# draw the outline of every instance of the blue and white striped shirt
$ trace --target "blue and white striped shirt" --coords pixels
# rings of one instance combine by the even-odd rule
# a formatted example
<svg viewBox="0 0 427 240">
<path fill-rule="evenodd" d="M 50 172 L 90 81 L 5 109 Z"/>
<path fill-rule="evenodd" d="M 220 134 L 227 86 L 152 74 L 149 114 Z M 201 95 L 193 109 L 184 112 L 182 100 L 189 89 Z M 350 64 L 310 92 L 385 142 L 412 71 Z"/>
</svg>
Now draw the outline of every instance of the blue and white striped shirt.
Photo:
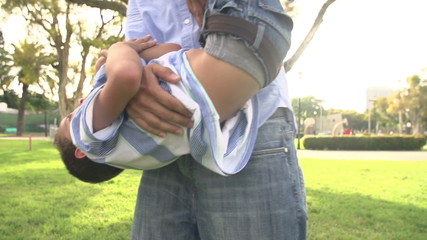
<svg viewBox="0 0 427 240">
<path fill-rule="evenodd" d="M 258 126 L 258 98 L 252 98 L 245 105 L 234 117 L 226 121 L 225 125 L 221 128 L 218 114 L 203 87 L 194 75 L 186 58 L 184 49 L 177 52 L 169 53 L 154 61 L 170 68 L 180 76 L 182 80 L 177 84 L 162 82 L 161 86 L 167 91 L 179 99 L 187 108 L 193 112 L 194 127 L 190 129 L 184 128 L 186 134 L 179 136 L 170 134 L 163 138 L 150 134 L 137 126 L 134 121 L 123 113 L 112 125 L 94 134 L 92 127 L 92 115 L 94 100 L 101 90 L 106 80 L 105 67 L 102 67 L 96 76 L 96 87 L 86 99 L 81 107 L 76 111 L 71 122 L 71 134 L 75 145 L 87 154 L 89 158 L 96 162 L 109 164 L 120 168 L 147 169 L 159 168 L 172 162 L 179 156 L 190 153 L 194 159 L 214 172 L 224 175 L 234 174 L 240 171 L 246 164 L 250 157 L 256 138 Z"/>
</svg>

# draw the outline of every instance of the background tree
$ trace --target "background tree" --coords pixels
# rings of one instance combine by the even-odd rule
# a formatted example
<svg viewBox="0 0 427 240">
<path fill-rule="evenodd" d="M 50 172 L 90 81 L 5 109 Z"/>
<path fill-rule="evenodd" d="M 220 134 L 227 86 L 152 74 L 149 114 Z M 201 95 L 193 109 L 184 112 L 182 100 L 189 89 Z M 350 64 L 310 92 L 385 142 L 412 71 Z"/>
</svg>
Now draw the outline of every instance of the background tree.
<svg viewBox="0 0 427 240">
<path fill-rule="evenodd" d="M 40 85 L 41 81 L 39 80 L 43 78 L 45 79 L 48 78 L 47 71 L 48 71 L 46 67 L 52 63 L 53 59 L 51 55 L 43 53 L 43 46 L 38 44 L 30 43 L 26 40 L 23 42 L 21 42 L 19 46 L 15 46 L 15 51 L 12 55 L 15 66 L 19 69 L 18 80 L 21 86 L 22 84 L 22 95 L 18 109 L 17 130 L 17 136 L 22 136 L 24 129 L 24 117 L 26 102 L 27 104 L 28 90 L 29 86 L 34 85 Z"/>
<path fill-rule="evenodd" d="M 50 88 L 57 88 L 59 111 L 62 118 L 74 108 L 74 104 L 71 100 L 76 99 L 73 95 L 81 96 L 81 90 L 86 80 L 86 62 L 91 46 L 96 46 L 96 44 L 82 45 L 88 39 L 95 41 L 97 36 L 107 39 L 112 33 L 112 31 L 105 31 L 105 24 L 114 21 L 109 21 L 99 23 L 94 19 L 83 16 L 82 6 L 77 7 L 69 1 L 61 0 L 46 0 L 42 1 L 26 0 L 6 0 L 2 8 L 9 12 L 15 11 L 24 17 L 33 31 L 37 31 L 39 37 L 37 40 L 43 43 L 46 47 L 51 46 L 51 50 L 56 57 L 56 62 L 52 65 L 56 71 L 56 83 Z M 76 60 L 76 64 L 71 69 L 70 56 L 71 48 L 81 52 L 81 60 Z M 110 14 L 112 18 L 116 18 L 118 14 Z M 87 34 L 87 35 L 76 35 L 75 32 Z M 77 91 L 70 91 L 70 88 L 77 89 Z M 74 71 L 73 78 L 69 77 Z M 81 45 L 76 44 L 79 40 Z M 82 26 L 91 26 L 86 28 Z M 43 42 L 47 39 L 47 43 Z M 28 34 L 34 36 L 34 34 Z"/>
<path fill-rule="evenodd" d="M 423 79 L 418 75 L 414 75 L 407 78 L 408 87 L 398 91 L 389 98 L 389 106 L 387 110 L 390 114 L 398 115 L 398 121 L 399 133 L 403 133 L 402 129 L 404 126 L 407 130 L 406 133 L 410 133 L 411 128 L 414 134 L 420 134 L 422 133 L 421 129 L 426 129 L 427 125 L 427 79 Z"/>
<path fill-rule="evenodd" d="M 321 111 L 326 113 L 324 109 L 321 104 L 323 100 L 316 99 L 315 97 L 311 96 L 307 96 L 299 99 L 298 98 L 294 98 L 291 100 L 293 109 L 295 113 L 299 113 L 300 109 L 299 110 L 299 106 L 301 106 L 301 116 L 303 120 L 307 118 L 314 117 L 312 118 L 317 117 L 319 116 Z"/>
<path fill-rule="evenodd" d="M 58 82 L 58 86 L 59 108 L 61 116 L 65 116 L 69 109 L 66 93 L 66 86 L 69 80 L 68 75 L 68 70 L 70 50 L 70 43 L 72 32 L 72 28 L 69 15 L 70 8 L 69 4 L 60 4 L 60 1 L 41 1 L 23 0 L 19 1 L 11 0 L 6 0 L 6 3 L 2 7 L 7 10 L 12 11 L 18 9 L 29 25 L 35 27 L 34 29 L 40 33 L 45 32 L 49 41 L 48 43 L 56 50 L 56 63 L 53 65 L 57 72 Z M 34 26 L 37 26 L 42 30 L 40 31 Z"/>
<path fill-rule="evenodd" d="M 371 110 L 371 121 L 375 121 L 375 125 L 376 133 L 379 133 L 380 128 L 384 129 L 388 131 L 392 130 L 395 128 L 397 120 L 397 115 L 390 114 L 388 110 L 390 101 L 387 97 L 380 97 L 375 100 L 373 106 Z"/>
<path fill-rule="evenodd" d="M 39 112 L 37 113 L 48 111 L 52 111 L 57 109 L 57 103 L 44 96 L 44 94 L 32 92 L 29 92 L 27 100 L 26 108 L 24 109 L 34 112 Z"/>
<path fill-rule="evenodd" d="M 427 118 L 427 79 L 422 80 L 419 75 L 414 75 L 407 78 L 407 82 L 409 86 L 406 90 L 406 93 L 403 95 L 407 114 L 408 114 L 413 132 L 414 135 L 420 134 L 420 131 L 423 120 Z"/>
<path fill-rule="evenodd" d="M 317 16 L 311 28 L 304 39 L 300 44 L 296 51 L 295 52 L 289 59 L 285 61 L 284 65 L 286 73 L 287 72 L 289 72 L 305 50 L 314 37 L 320 26 L 323 21 L 323 18 L 331 4 L 332 4 L 337 0 L 327 0 L 323 5 L 319 11 Z M 286 4 L 284 5 L 288 10 L 291 14 L 294 10 L 293 1 L 288 0 Z"/>
<path fill-rule="evenodd" d="M 77 106 L 78 101 L 74 101 L 82 98 L 82 92 L 87 75 L 87 64 L 88 58 L 90 54 L 91 49 L 107 49 L 111 44 L 121 40 L 123 40 L 122 28 L 118 27 L 119 30 L 117 31 L 116 35 L 108 36 L 107 29 L 107 25 L 121 26 L 122 17 L 113 16 L 106 19 L 103 14 L 103 10 L 99 9 L 99 15 L 100 23 L 98 28 L 96 28 L 89 35 L 88 28 L 93 30 L 92 26 L 88 27 L 87 25 L 80 22 L 77 24 L 78 30 L 76 34 L 77 41 L 81 47 L 80 54 L 82 61 L 74 65 L 75 71 L 79 77 L 78 78 L 78 82 L 73 100 L 73 108 Z M 91 65 L 93 67 L 97 58 L 93 58 Z"/>
<path fill-rule="evenodd" d="M 398 133 L 401 134 L 404 132 L 402 131 L 404 119 L 403 119 L 405 111 L 405 106 L 403 97 L 404 93 L 403 90 L 398 90 L 392 95 L 388 98 L 388 106 L 387 111 L 389 114 L 396 115 L 398 119 L 397 122 Z"/>
<path fill-rule="evenodd" d="M 18 94 L 12 90 L 4 90 L 3 93 L 3 95 L 0 95 L 0 102 L 4 102 L 7 104 L 8 108 L 12 108 L 17 109 L 19 105 L 19 101 L 20 101 Z"/>
<path fill-rule="evenodd" d="M 314 37 L 320 26 L 323 21 L 323 18 L 326 13 L 329 6 L 337 0 L 327 0 L 323 5 L 319 11 L 317 16 L 311 28 L 304 39 L 300 44 L 296 51 L 284 64 L 285 69 L 287 72 L 291 70 L 294 65 L 305 50 Z M 72 0 L 66 0 L 69 2 L 93 7 L 103 9 L 109 9 L 117 12 L 124 16 L 126 15 L 126 11 L 128 0 Z M 282 5 L 284 6 L 288 13 L 292 17 L 296 17 L 296 9 L 294 3 L 299 0 L 281 0 Z"/>
<path fill-rule="evenodd" d="M 13 61 L 11 53 L 6 50 L 2 31 L 0 29 L 0 88 L 3 92 L 7 92 L 6 86 L 8 86 L 13 79 L 13 77 L 11 74 L 11 70 L 13 65 Z"/>
</svg>

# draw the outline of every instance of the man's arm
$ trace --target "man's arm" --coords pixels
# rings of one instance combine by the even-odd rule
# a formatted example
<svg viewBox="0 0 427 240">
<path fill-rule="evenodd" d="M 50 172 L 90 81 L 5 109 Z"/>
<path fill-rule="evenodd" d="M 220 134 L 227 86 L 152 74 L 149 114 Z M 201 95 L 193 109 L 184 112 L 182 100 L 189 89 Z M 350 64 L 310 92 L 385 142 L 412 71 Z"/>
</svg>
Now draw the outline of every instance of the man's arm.
<svg viewBox="0 0 427 240">
<path fill-rule="evenodd" d="M 181 49 L 181 46 L 177 44 L 171 43 L 161 43 L 147 49 L 144 49 L 146 50 L 140 52 L 139 56 L 142 58 L 148 63 L 150 60 L 158 58 L 163 55 L 170 52 L 175 51 L 177 51 Z"/>
<path fill-rule="evenodd" d="M 239 109 L 259 90 L 259 86 L 256 80 L 246 72 L 239 68 L 231 64 L 214 57 L 208 54 L 202 49 L 193 49 L 186 53 L 192 69 L 208 94 L 216 109 L 220 117 L 220 121 L 223 121 L 229 118 Z"/>
<path fill-rule="evenodd" d="M 236 111 L 252 96 L 259 90 L 259 86 L 254 78 L 242 69 L 211 56 L 202 50 L 191 50 L 186 53 L 192 69 L 207 92 L 220 116 L 221 120 L 228 119 Z M 200 27 L 203 21 L 203 15 L 207 0 L 186 0 L 188 8 L 197 22 Z"/>
</svg>

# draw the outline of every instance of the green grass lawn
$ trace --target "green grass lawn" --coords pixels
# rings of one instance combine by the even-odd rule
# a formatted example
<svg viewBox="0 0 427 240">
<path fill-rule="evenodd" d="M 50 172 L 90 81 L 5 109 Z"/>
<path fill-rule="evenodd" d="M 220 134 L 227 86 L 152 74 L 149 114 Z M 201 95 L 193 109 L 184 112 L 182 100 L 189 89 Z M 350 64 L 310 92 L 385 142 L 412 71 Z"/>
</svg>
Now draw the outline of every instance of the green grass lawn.
<svg viewBox="0 0 427 240">
<path fill-rule="evenodd" d="M 337 239 L 369 239 L 376 240 L 383 239 L 420 240 L 427 239 L 427 161 L 419 162 L 379 161 L 330 160 L 300 159 L 304 171 L 307 190 L 309 213 L 309 239 L 323 239 L 328 240 Z"/>
<path fill-rule="evenodd" d="M 114 180 L 98 185 L 82 183 L 68 175 L 62 164 L 56 151 L 49 141 L 33 141 L 32 152 L 28 148 L 28 141 L 12 140 L 0 140 L 0 239 L 41 239 L 106 240 L 129 239 L 134 206 L 141 172 L 127 170 Z M 413 240 L 427 240 L 427 162 L 367 161 L 301 159 L 306 181 L 309 211 L 309 239 L 333 240 L 362 239 L 388 240 L 392 239 Z"/>
<path fill-rule="evenodd" d="M 32 151 L 28 150 L 28 141 L 14 140 L 0 140 L 0 239 L 26 239 L 56 240 L 60 239 L 91 240 L 95 239 L 104 240 L 129 239 L 135 201 L 141 172 L 128 170 L 109 182 L 97 185 L 80 182 L 69 175 L 63 165 L 56 150 L 49 141 L 33 141 Z"/>
</svg>

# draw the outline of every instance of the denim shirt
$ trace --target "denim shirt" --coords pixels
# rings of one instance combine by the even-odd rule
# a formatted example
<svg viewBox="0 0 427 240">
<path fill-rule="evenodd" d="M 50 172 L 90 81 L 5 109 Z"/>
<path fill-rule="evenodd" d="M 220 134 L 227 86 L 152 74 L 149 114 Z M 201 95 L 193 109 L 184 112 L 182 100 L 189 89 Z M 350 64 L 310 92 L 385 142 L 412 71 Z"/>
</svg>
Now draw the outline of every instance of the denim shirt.
<svg viewBox="0 0 427 240">
<path fill-rule="evenodd" d="M 194 18 L 189 11 L 185 0 L 158 0 L 154 1 L 134 0 L 129 0 L 126 24 L 126 39 L 141 38 L 149 34 L 160 43 L 165 43 L 167 42 L 179 44 L 182 48 L 189 49 L 201 48 L 199 41 L 200 37 L 200 28 Z M 275 80 L 268 86 L 260 90 L 257 94 L 253 96 L 260 105 L 258 115 L 259 126 L 263 124 L 275 111 L 279 107 L 287 107 L 291 109 L 291 105 L 289 100 L 288 87 L 284 69 L 282 68 Z"/>
</svg>

